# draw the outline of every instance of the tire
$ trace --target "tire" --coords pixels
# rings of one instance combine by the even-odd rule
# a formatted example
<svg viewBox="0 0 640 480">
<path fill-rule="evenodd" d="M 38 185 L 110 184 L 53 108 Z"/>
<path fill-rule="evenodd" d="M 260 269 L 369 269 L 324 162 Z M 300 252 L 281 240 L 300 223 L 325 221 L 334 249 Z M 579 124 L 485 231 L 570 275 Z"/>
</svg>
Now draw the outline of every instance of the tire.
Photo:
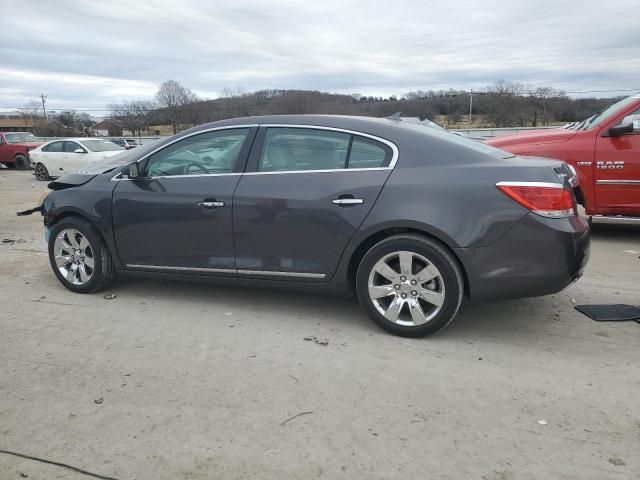
<svg viewBox="0 0 640 480">
<path fill-rule="evenodd" d="M 359 302 L 369 316 L 378 326 L 395 335 L 417 338 L 435 333 L 446 327 L 456 316 L 462 301 L 464 290 L 464 282 L 462 272 L 457 259 L 441 244 L 424 236 L 413 234 L 401 234 L 384 239 L 370 249 L 361 260 L 356 276 L 356 290 Z"/>
<path fill-rule="evenodd" d="M 51 231 L 48 244 L 49 258 L 54 273 L 60 282 L 68 289 L 77 293 L 93 293 L 104 289 L 115 279 L 116 274 L 111 255 L 101 236 L 91 224 L 83 218 L 73 216 L 65 218 L 54 225 Z M 79 252 L 74 254 L 73 250 Z"/>
<path fill-rule="evenodd" d="M 20 154 L 19 154 L 14 157 L 14 163 L 18 169 L 23 170 L 29 170 L 31 167 L 29 158 L 27 156 Z"/>
<path fill-rule="evenodd" d="M 34 170 L 35 170 L 35 176 L 38 181 L 46 181 L 50 179 L 49 173 L 46 167 L 41 163 L 37 163 Z"/>
</svg>

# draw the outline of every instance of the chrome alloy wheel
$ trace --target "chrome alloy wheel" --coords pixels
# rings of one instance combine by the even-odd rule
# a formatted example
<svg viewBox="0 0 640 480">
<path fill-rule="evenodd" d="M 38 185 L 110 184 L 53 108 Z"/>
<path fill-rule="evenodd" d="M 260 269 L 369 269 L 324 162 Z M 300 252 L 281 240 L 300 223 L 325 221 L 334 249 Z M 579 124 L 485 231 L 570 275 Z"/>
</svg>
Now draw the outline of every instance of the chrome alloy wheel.
<svg viewBox="0 0 640 480">
<path fill-rule="evenodd" d="M 54 253 L 56 265 L 61 275 L 70 283 L 74 285 L 85 285 L 91 278 L 94 272 L 94 252 L 89 242 L 83 234 L 77 230 L 72 228 L 60 231 L 55 239 L 54 248 Z"/>
<path fill-rule="evenodd" d="M 405 251 L 399 251 L 386 255 L 375 263 L 369 275 L 368 282 L 368 290 L 371 301 L 377 310 L 390 322 L 403 326 L 415 326 L 427 323 L 439 313 L 445 300 L 445 290 L 443 278 L 440 272 L 433 263 L 423 256 L 413 252 Z"/>
</svg>

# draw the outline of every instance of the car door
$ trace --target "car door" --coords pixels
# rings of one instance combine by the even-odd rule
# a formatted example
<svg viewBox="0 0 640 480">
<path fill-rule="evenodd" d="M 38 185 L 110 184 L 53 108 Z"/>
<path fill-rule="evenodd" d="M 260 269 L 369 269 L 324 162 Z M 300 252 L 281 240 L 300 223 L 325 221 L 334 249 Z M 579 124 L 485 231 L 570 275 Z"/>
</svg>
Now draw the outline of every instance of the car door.
<svg viewBox="0 0 640 480">
<path fill-rule="evenodd" d="M 597 137 L 595 153 L 595 182 L 596 202 L 598 210 L 604 213 L 634 215 L 640 215 L 640 108 L 634 111 L 625 113 L 617 120 L 606 126 Z M 636 127 L 633 131 L 620 136 L 608 136 L 608 128 L 634 122 Z"/>
<path fill-rule="evenodd" d="M 61 168 L 63 173 L 71 173 L 85 168 L 88 164 L 88 160 L 89 154 L 88 150 L 75 141 L 66 140 L 63 144 L 63 154 Z M 78 150 L 82 150 L 82 152 L 78 152 Z"/>
<path fill-rule="evenodd" d="M 317 127 L 295 126 L 262 126 L 252 151 L 248 170 L 241 179 L 234 195 L 234 231 L 237 269 L 241 276 L 261 278 L 294 278 L 304 281 L 324 281 L 331 277 L 348 242 L 373 206 L 397 158 L 397 148 L 391 142 L 350 131 Z"/>
<path fill-rule="evenodd" d="M 246 158 L 257 128 L 240 127 L 213 130 L 183 137 L 153 152 L 140 162 L 140 168 L 146 178 L 119 179 L 113 194 L 113 225 L 116 244 L 121 261 L 127 268 L 198 274 L 236 274 L 232 233 L 232 204 L 233 194 L 246 163 Z"/>
</svg>

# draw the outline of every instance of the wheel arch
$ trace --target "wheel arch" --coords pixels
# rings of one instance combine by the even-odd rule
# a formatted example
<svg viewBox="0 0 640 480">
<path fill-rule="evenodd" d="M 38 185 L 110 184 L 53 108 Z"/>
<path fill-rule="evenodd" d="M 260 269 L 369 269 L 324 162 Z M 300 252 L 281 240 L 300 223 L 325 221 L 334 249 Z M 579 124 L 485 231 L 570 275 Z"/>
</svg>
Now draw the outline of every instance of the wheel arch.
<svg viewBox="0 0 640 480">
<path fill-rule="evenodd" d="M 424 228 L 413 225 L 394 225 L 373 232 L 369 232 L 367 236 L 359 241 L 350 255 L 347 266 L 346 275 L 348 284 L 351 288 L 355 285 L 356 273 L 362 259 L 367 252 L 375 245 L 386 238 L 400 234 L 416 234 L 427 238 L 437 243 L 448 252 L 449 252 L 458 264 L 463 277 L 465 296 L 469 296 L 470 287 L 467 273 L 461 260 L 449 243 L 445 241 L 442 237 Z"/>
</svg>

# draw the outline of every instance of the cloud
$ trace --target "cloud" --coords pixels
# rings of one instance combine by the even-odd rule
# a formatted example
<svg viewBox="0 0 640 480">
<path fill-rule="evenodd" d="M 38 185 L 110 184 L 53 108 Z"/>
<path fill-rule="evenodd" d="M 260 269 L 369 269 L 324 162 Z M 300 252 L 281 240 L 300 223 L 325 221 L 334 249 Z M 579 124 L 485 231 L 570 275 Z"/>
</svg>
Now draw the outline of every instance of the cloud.
<svg viewBox="0 0 640 480">
<path fill-rule="evenodd" d="M 372 95 L 401 94 L 412 89 L 480 88 L 501 77 L 533 85 L 547 85 L 571 91 L 640 88 L 640 33 L 635 15 L 605 15 L 602 2 L 573 0 L 467 1 L 456 0 L 425 2 L 410 0 L 375 2 L 360 0 L 325 0 L 321 2 L 237 0 L 228 3 L 199 0 L 167 1 L 35 0 L 12 5 L 11 22 L 5 22 L 0 32 L 0 53 L 3 60 L 0 75 L 0 100 L 4 106 L 46 94 L 52 107 L 103 108 L 105 104 L 120 99 L 151 98 L 160 82 L 172 77 L 199 93 L 211 97 L 227 86 L 240 86 L 246 90 L 265 88 L 299 88 Z M 625 3 L 626 12 L 640 11 L 640 0 Z"/>
</svg>

